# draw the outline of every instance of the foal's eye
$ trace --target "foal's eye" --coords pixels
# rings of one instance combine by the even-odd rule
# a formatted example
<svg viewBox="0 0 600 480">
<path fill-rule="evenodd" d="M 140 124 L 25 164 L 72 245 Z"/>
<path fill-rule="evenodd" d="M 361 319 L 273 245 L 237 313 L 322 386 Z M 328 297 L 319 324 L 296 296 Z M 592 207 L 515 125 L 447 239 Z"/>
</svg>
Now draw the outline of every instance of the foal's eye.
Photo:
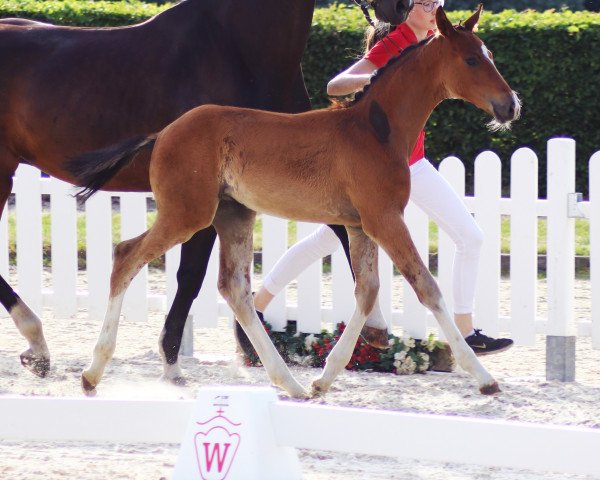
<svg viewBox="0 0 600 480">
<path fill-rule="evenodd" d="M 469 66 L 473 67 L 477 66 L 478 63 L 476 58 L 474 57 L 469 57 L 465 59 L 465 63 Z"/>
</svg>

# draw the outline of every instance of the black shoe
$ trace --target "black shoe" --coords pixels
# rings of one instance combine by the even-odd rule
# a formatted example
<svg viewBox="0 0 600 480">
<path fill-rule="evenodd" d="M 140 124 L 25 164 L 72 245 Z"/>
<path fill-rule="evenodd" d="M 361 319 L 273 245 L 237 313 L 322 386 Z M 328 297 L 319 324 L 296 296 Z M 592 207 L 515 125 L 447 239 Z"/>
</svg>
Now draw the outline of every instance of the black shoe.
<svg viewBox="0 0 600 480">
<path fill-rule="evenodd" d="M 470 346 L 477 356 L 482 356 L 501 352 L 510 348 L 514 343 L 512 339 L 502 338 L 495 339 L 491 337 L 481 334 L 481 329 L 475 329 L 475 333 L 465 338 L 466 343 Z"/>
<path fill-rule="evenodd" d="M 235 322 L 234 335 L 238 346 L 238 350 L 242 352 L 246 357 L 252 357 L 257 356 L 255 350 L 245 332 L 239 323 L 236 317 Z M 262 324 L 265 325 L 265 322 L 263 314 L 261 311 L 257 311 L 257 314 Z"/>
</svg>

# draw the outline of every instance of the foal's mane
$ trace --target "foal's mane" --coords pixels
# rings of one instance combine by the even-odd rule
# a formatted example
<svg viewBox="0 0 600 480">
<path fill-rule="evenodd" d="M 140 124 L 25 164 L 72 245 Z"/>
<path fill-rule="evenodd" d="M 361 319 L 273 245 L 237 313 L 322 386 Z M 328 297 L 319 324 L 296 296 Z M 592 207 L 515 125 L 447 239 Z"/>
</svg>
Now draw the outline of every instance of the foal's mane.
<svg viewBox="0 0 600 480">
<path fill-rule="evenodd" d="M 392 58 L 382 67 L 378 69 L 371 79 L 371 81 L 361 90 L 355 93 L 354 98 L 350 97 L 342 99 L 331 98 L 331 102 L 330 109 L 339 109 L 351 107 L 362 99 L 369 89 L 383 74 L 387 70 L 393 65 L 401 61 L 406 61 L 407 57 L 411 55 L 415 51 L 433 39 L 436 35 L 431 35 L 417 43 L 412 44 L 405 48 L 399 55 Z"/>
<path fill-rule="evenodd" d="M 376 74 L 372 77 L 370 82 L 361 90 L 355 94 L 353 98 L 337 99 L 332 99 L 330 108 L 335 109 L 348 108 L 359 102 L 368 91 L 371 86 L 382 76 L 382 74 L 392 66 L 401 61 L 405 61 L 407 57 L 422 46 L 430 41 L 435 35 L 430 35 L 419 42 L 406 47 L 399 55 L 392 58 L 382 67 L 377 70 Z"/>
</svg>

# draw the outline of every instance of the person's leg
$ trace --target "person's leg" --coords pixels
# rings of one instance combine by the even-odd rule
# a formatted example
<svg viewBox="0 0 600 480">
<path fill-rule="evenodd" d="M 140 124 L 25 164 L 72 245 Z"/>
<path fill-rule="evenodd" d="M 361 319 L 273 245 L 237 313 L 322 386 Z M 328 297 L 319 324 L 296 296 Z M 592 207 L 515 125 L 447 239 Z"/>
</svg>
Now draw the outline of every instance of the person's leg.
<svg viewBox="0 0 600 480">
<path fill-rule="evenodd" d="M 448 183 L 431 164 L 428 160 L 424 159 L 411 166 L 411 200 L 429 216 L 445 232 L 449 235 L 456 245 L 456 250 L 453 268 L 453 293 L 455 321 L 462 335 L 469 338 L 478 336 L 477 342 L 490 344 L 487 352 L 503 350 L 512 345 L 512 340 L 506 339 L 493 339 L 485 336 L 474 330 L 472 312 L 483 234 L 472 216 L 468 211 L 464 203 Z M 484 343 L 483 336 L 487 339 Z"/>
<path fill-rule="evenodd" d="M 313 262 L 336 251 L 341 243 L 350 266 L 351 266 L 348 235 L 344 225 L 322 225 L 320 228 L 290 248 L 278 262 L 267 276 L 264 283 L 268 284 L 268 288 L 264 286 L 255 294 L 254 301 L 256 309 L 262 312 L 279 292 L 301 272 L 307 268 Z M 354 280 L 354 273 L 351 267 L 351 273 Z"/>
<path fill-rule="evenodd" d="M 322 225 L 315 231 L 291 247 L 278 261 L 264 279 L 262 288 L 256 294 L 254 300 L 256 310 L 264 311 L 272 299 L 309 266 L 314 262 L 336 251 L 340 245 L 340 241 L 334 231 L 326 225 Z"/>
</svg>

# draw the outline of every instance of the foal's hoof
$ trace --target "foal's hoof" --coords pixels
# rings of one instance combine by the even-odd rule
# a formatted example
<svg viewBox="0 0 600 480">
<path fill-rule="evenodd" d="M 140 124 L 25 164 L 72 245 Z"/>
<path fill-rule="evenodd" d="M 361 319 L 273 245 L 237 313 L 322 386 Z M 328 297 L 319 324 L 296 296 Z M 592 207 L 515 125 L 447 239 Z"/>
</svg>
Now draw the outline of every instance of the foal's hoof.
<svg viewBox="0 0 600 480">
<path fill-rule="evenodd" d="M 81 381 L 82 389 L 84 394 L 89 397 L 93 397 L 96 396 L 97 392 L 96 390 L 96 386 L 91 384 L 87 379 L 83 373 L 81 377 Z"/>
<path fill-rule="evenodd" d="M 499 387 L 498 383 L 494 381 L 491 385 L 486 385 L 480 388 L 480 393 L 486 395 L 491 395 L 502 392 L 501 391 Z"/>
<path fill-rule="evenodd" d="M 43 378 L 47 375 L 50 369 L 50 358 L 43 356 L 35 354 L 29 349 L 20 354 L 20 358 L 21 364 L 30 371 L 37 376 Z"/>
<path fill-rule="evenodd" d="M 328 389 L 328 386 L 323 385 L 320 379 L 317 379 L 312 382 L 311 387 L 310 396 L 314 398 L 314 397 L 318 397 L 323 396 L 327 393 Z"/>
<path fill-rule="evenodd" d="M 379 329 L 372 327 L 364 326 L 361 331 L 361 335 L 364 340 L 370 345 L 376 348 L 383 349 L 389 349 L 389 343 L 388 338 L 389 336 L 387 328 L 385 329 Z"/>
</svg>

